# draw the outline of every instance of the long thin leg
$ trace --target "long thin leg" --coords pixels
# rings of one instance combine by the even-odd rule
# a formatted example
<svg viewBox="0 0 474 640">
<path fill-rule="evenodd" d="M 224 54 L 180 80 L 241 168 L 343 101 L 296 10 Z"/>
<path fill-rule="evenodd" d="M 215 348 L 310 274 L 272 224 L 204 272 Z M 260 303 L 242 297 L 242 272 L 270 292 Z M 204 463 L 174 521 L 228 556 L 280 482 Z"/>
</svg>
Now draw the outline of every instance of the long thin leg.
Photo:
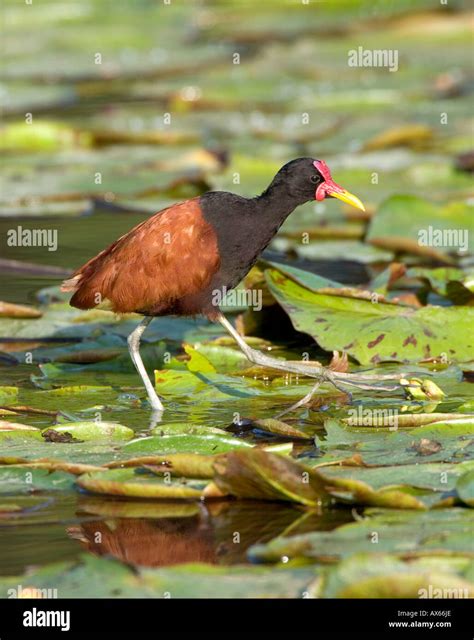
<svg viewBox="0 0 474 640">
<path fill-rule="evenodd" d="M 338 383 L 353 386 L 361 389 L 374 390 L 384 390 L 393 391 L 398 387 L 384 387 L 365 384 L 365 381 L 373 381 L 375 382 L 386 379 L 393 379 L 395 376 L 367 376 L 355 374 L 343 374 L 339 372 L 334 372 L 325 367 L 319 366 L 312 366 L 306 363 L 289 362 L 282 359 L 278 359 L 269 357 L 257 350 L 251 348 L 224 315 L 220 313 L 217 319 L 226 330 L 235 340 L 248 359 L 253 363 L 262 366 L 306 376 L 318 379 L 321 382 L 329 382 L 339 390 L 344 391 Z"/>
<path fill-rule="evenodd" d="M 160 412 L 164 411 L 164 407 L 157 395 L 153 385 L 150 380 L 142 361 L 139 350 L 141 337 L 153 318 L 151 317 L 145 317 L 140 323 L 132 332 L 128 337 L 127 341 L 128 343 L 130 356 L 142 380 L 148 395 L 149 400 L 153 411 Z"/>
</svg>

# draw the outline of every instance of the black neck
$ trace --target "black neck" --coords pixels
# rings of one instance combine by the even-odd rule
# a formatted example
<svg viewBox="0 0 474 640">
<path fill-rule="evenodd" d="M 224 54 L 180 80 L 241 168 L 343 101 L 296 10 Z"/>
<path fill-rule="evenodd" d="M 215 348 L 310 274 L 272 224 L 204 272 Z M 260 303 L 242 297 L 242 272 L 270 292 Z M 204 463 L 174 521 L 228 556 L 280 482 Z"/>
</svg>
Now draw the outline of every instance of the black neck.
<svg viewBox="0 0 474 640">
<path fill-rule="evenodd" d="M 274 221 L 283 221 L 291 214 L 294 209 L 302 203 L 300 199 L 288 193 L 286 185 L 279 183 L 274 180 L 266 190 L 260 195 L 253 199 L 256 205 L 259 215 L 264 216 Z"/>
</svg>

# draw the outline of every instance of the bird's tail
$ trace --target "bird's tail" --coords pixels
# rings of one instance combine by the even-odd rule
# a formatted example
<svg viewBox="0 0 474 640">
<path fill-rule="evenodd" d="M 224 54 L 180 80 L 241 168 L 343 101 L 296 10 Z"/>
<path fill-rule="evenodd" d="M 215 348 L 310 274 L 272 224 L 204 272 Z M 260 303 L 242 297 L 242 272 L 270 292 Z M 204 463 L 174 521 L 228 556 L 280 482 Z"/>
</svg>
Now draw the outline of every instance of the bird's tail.
<svg viewBox="0 0 474 640">
<path fill-rule="evenodd" d="M 61 287 L 61 291 L 64 292 L 76 292 L 78 288 L 81 278 L 80 274 L 77 274 L 63 281 Z"/>
</svg>

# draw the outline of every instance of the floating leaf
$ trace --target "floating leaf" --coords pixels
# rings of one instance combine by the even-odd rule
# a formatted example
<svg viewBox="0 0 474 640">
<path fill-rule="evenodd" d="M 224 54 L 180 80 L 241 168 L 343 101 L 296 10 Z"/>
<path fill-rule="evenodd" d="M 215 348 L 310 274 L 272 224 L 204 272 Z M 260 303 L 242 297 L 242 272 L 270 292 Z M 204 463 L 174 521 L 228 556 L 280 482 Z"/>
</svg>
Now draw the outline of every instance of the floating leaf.
<svg viewBox="0 0 474 640">
<path fill-rule="evenodd" d="M 230 453 L 216 461 L 214 466 L 216 473 L 214 480 L 217 485 L 223 492 L 243 498 L 291 501 L 311 506 L 317 505 L 328 499 L 328 495 L 319 479 L 310 473 L 303 467 L 292 460 L 257 449 L 249 451 Z"/>
<path fill-rule="evenodd" d="M 427 143 L 431 142 L 433 135 L 432 129 L 424 125 L 414 124 L 408 124 L 401 127 L 392 128 L 384 131 L 365 143 L 364 150 L 376 150 L 399 146 L 405 146 L 417 148 L 421 146 L 425 148 Z"/>
<path fill-rule="evenodd" d="M 154 436 L 136 439 L 125 445 L 124 451 L 130 454 L 137 455 L 144 455 L 148 454 L 161 455 L 177 453 L 187 453 L 216 454 L 225 452 L 240 448 L 252 448 L 252 445 L 241 439 L 234 438 L 211 434 L 207 435 L 190 435 L 184 433 L 175 435 Z"/>
<path fill-rule="evenodd" d="M 0 493 L 5 494 L 22 494 L 40 491 L 63 491 L 72 489 L 74 480 L 73 476 L 67 473 L 60 471 L 51 472 L 45 469 L 37 469 L 12 465 L 0 467 Z"/>
<path fill-rule="evenodd" d="M 282 421 L 271 418 L 266 418 L 253 421 L 253 425 L 264 431 L 287 438 L 298 439 L 311 439 L 311 436 L 293 427 Z"/>
<path fill-rule="evenodd" d="M 54 426 L 54 427 L 47 430 L 62 434 L 69 434 L 75 439 L 82 441 L 99 441 L 103 440 L 116 441 L 131 440 L 135 435 L 132 429 L 118 423 L 95 421 L 85 421 L 83 422 L 72 422 Z"/>
<path fill-rule="evenodd" d="M 9 124 L 0 131 L 0 136 L 2 141 L 0 147 L 1 151 L 23 149 L 29 151 L 52 151 L 64 148 L 72 148 L 78 146 L 89 146 L 91 142 L 91 136 L 84 132 L 77 131 L 66 125 L 53 122 L 35 120 L 31 123 L 22 122 Z"/>
<path fill-rule="evenodd" d="M 332 562 L 359 552 L 374 554 L 389 552 L 395 553 L 399 558 L 412 558 L 430 554 L 437 555 L 445 553 L 455 555 L 459 553 L 472 556 L 472 517 L 468 510 L 453 508 L 445 510 L 419 511 L 393 511 L 388 517 L 383 510 L 368 511 L 368 515 L 373 513 L 375 517 L 368 517 L 360 521 L 342 526 L 332 532 L 313 532 L 292 537 L 277 538 L 265 545 L 256 545 L 249 550 L 250 559 L 254 561 L 267 562 L 277 562 L 284 556 L 290 559 L 303 558 L 321 562 Z"/>
<path fill-rule="evenodd" d="M 417 278 L 429 284 L 430 288 L 436 293 L 449 299 L 455 304 L 470 304 L 474 296 L 474 273 L 465 273 L 460 269 L 452 267 L 443 267 L 434 269 L 430 269 L 421 267 L 412 267 L 406 272 L 407 277 Z"/>
<path fill-rule="evenodd" d="M 188 370 L 192 372 L 209 373 L 215 373 L 216 369 L 215 368 L 204 355 L 189 345 L 184 345 L 184 349 L 186 353 L 190 358 L 187 362 L 187 366 Z"/>
<path fill-rule="evenodd" d="M 458 411 L 462 413 L 474 413 L 474 400 L 468 400 L 458 407 Z M 462 416 L 457 416 L 460 417 Z"/>
<path fill-rule="evenodd" d="M 370 554 L 355 554 L 354 556 L 343 560 L 338 566 L 328 571 L 321 596 L 343 598 L 407 598 L 450 597 L 453 593 L 460 597 L 470 597 L 473 592 L 474 584 L 463 578 L 460 569 L 470 561 L 468 557 L 458 562 L 449 564 L 443 556 L 429 558 L 437 563 L 431 566 L 422 558 L 405 562 L 392 555 L 379 554 L 376 563 Z"/>
<path fill-rule="evenodd" d="M 472 250 L 467 242 L 469 235 L 467 231 L 472 226 L 472 208 L 463 202 L 451 203 L 443 207 L 435 205 L 423 199 L 413 196 L 400 196 L 396 195 L 383 202 L 370 224 L 367 240 L 378 247 L 411 253 L 436 259 L 446 263 L 451 262 L 448 253 L 460 251 L 466 252 Z"/>
<path fill-rule="evenodd" d="M 27 584 L 37 589 L 48 588 L 53 583 L 63 598 L 120 597 L 164 598 L 166 593 L 171 593 L 177 598 L 199 597 L 204 598 L 291 598 L 300 597 L 317 574 L 317 568 L 306 568 L 274 570 L 262 567 L 222 567 L 201 563 L 197 563 L 173 567 L 148 568 L 140 567 L 131 567 L 114 559 L 83 555 L 79 561 L 55 563 L 29 571 L 27 581 L 25 576 L 0 577 L 0 595 L 6 594 L 9 588 L 17 589 L 19 584 Z"/>
<path fill-rule="evenodd" d="M 8 302 L 0 301 L 0 317 L 15 318 L 38 318 L 42 316 L 42 312 L 32 307 L 28 307 L 24 305 L 13 304 Z"/>
<path fill-rule="evenodd" d="M 474 422 L 471 417 L 467 420 L 459 423 L 456 420 L 426 424 L 406 431 L 380 432 L 376 429 L 357 431 L 344 426 L 338 421 L 330 419 L 325 422 L 326 436 L 324 440 L 316 436 L 316 443 L 327 454 L 319 459 L 305 459 L 305 464 L 312 467 L 329 462 L 346 459 L 356 452 L 365 465 L 385 466 L 418 463 L 445 462 L 461 462 L 474 459 L 474 440 L 473 436 Z M 422 439 L 441 443 L 441 447 L 427 455 L 420 455 L 417 447 Z"/>
<path fill-rule="evenodd" d="M 0 464 L 4 465 L 13 464 L 18 466 L 22 466 L 25 470 L 30 469 L 44 469 L 50 471 L 64 471 L 71 474 L 78 475 L 85 473 L 98 471 L 102 469 L 102 467 L 84 463 L 76 463 L 51 459 L 46 460 L 30 461 L 23 459 L 17 458 L 10 461 L 3 459 Z"/>
<path fill-rule="evenodd" d="M 155 383 L 159 393 L 166 397 L 198 395 L 203 400 L 207 398 L 213 401 L 229 400 L 229 398 L 250 398 L 260 395 L 261 385 L 257 381 L 241 383 L 234 377 L 210 372 L 206 373 L 183 370 L 166 369 L 166 370 L 155 370 Z"/>
<path fill-rule="evenodd" d="M 333 468 L 315 470 L 326 491 L 331 494 L 333 498 L 340 501 L 364 505 L 398 509 L 425 509 L 426 507 L 422 500 L 404 489 L 405 482 L 395 483 L 391 483 L 387 476 L 387 483 L 378 489 L 374 489 L 367 481 L 360 480 L 357 476 L 364 475 L 360 473 L 360 469 L 351 469 L 349 474 L 344 474 L 333 473 Z"/>
<path fill-rule="evenodd" d="M 472 507 L 474 507 L 474 469 L 463 474 L 458 480 L 456 485 L 456 489 L 459 496 L 463 502 Z"/>
<path fill-rule="evenodd" d="M 449 354 L 450 359 L 463 362 L 474 358 L 474 340 L 465 337 L 471 335 L 470 327 L 474 322 L 474 309 L 467 307 L 455 307 L 445 308 L 430 306 L 418 309 L 386 304 L 382 302 L 375 304 L 369 300 L 354 299 L 312 292 L 294 282 L 278 272 L 268 270 L 266 274 L 271 292 L 289 315 L 295 328 L 310 335 L 327 351 L 343 350 L 363 364 L 386 362 L 386 361 L 415 362 L 428 357 L 439 357 L 443 354 Z"/>
<path fill-rule="evenodd" d="M 345 502 L 355 502 L 359 504 L 395 508 L 420 509 L 442 506 L 445 501 L 452 502 L 453 492 L 459 479 L 465 471 L 464 464 L 428 463 L 422 465 L 416 464 L 374 467 L 354 466 L 321 466 L 317 468 L 319 475 L 326 479 L 326 488 L 335 499 Z M 429 450 L 429 455 L 433 452 Z"/>
<path fill-rule="evenodd" d="M 0 401 L 2 404 L 9 403 L 15 401 L 17 394 L 18 396 L 19 391 L 18 387 L 10 386 L 0 386 Z"/>
<path fill-rule="evenodd" d="M 5 515 L 9 515 L 13 513 L 14 514 L 22 511 L 22 507 L 18 505 L 12 504 L 0 504 L 0 517 L 2 517 Z"/>
<path fill-rule="evenodd" d="M 107 386 L 89 385 L 80 385 L 78 386 L 73 386 L 59 387 L 54 389 L 42 391 L 42 394 L 49 396 L 69 396 L 67 395 L 75 396 L 76 394 L 99 393 L 97 392 L 111 391 L 112 387 Z"/>
<path fill-rule="evenodd" d="M 153 435 L 157 435 L 161 436 L 166 435 L 179 435 L 183 434 L 194 435 L 220 435 L 224 437 L 228 435 L 225 430 L 216 427 L 200 425 L 195 425 L 191 423 L 167 422 L 168 423 L 161 424 L 151 429 L 150 432 Z"/>
<path fill-rule="evenodd" d="M 22 443 L 26 445 L 32 441 L 30 439 L 41 440 L 41 431 L 37 428 L 26 425 L 18 425 L 15 423 L 7 423 L 2 421 L 4 427 L 0 427 L 0 442 L 3 448 L 7 446 L 11 443 L 14 444 L 20 444 Z M 16 425 L 12 427 L 8 425 Z"/>
<path fill-rule="evenodd" d="M 398 413 L 394 414 L 389 408 L 377 407 L 351 411 L 350 417 L 341 419 L 341 422 L 350 426 L 373 426 L 402 428 L 409 427 L 418 427 L 426 424 L 445 423 L 464 418 L 463 413 L 448 414 L 450 413 Z M 468 425 L 472 422 L 472 417 L 467 417 L 464 424 Z"/>
<path fill-rule="evenodd" d="M 76 481 L 79 486 L 94 493 L 144 498 L 154 498 L 185 499 L 200 498 L 207 483 L 200 481 L 171 481 L 149 473 L 140 472 L 134 468 L 129 469 L 113 469 L 81 475 Z"/>
<path fill-rule="evenodd" d="M 441 400 L 445 397 L 445 393 L 431 380 L 423 380 L 416 378 L 411 378 L 409 379 L 401 379 L 400 384 L 404 387 L 408 397 L 419 401 L 434 400 Z"/>
<path fill-rule="evenodd" d="M 0 432 L 10 432 L 17 431 L 21 432 L 28 431 L 38 431 L 40 430 L 29 425 L 18 423 L 6 421 L 0 421 Z"/>
<path fill-rule="evenodd" d="M 109 468 L 124 467 L 154 466 L 164 472 L 167 471 L 176 476 L 182 476 L 192 478 L 212 478 L 214 474 L 213 466 L 217 456 L 209 456 L 191 453 L 177 453 L 164 456 L 145 456 L 112 462 L 105 465 Z"/>
</svg>

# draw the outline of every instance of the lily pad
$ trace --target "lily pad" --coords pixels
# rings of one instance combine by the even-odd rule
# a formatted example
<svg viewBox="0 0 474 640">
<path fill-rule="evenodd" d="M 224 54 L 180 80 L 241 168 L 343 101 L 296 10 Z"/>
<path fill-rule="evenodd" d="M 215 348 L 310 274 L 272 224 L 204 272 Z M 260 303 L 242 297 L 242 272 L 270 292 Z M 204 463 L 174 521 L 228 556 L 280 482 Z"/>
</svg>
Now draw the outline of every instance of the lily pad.
<svg viewBox="0 0 474 640">
<path fill-rule="evenodd" d="M 51 472 L 45 469 L 35 469 L 18 466 L 11 465 L 0 467 L 0 494 L 27 494 L 40 491 L 63 491 L 73 489 L 74 477 L 70 474 L 60 471 Z"/>
<path fill-rule="evenodd" d="M 173 475 L 191 478 L 212 478 L 214 474 L 213 466 L 217 456 L 209 455 L 203 455 L 191 453 L 177 453 L 160 456 L 144 456 L 117 461 L 109 463 L 106 466 L 110 468 L 137 467 L 144 466 L 151 467 L 158 472 L 168 472 Z"/>
<path fill-rule="evenodd" d="M 354 502 L 359 504 L 393 508 L 418 509 L 442 505 L 444 500 L 451 502 L 451 498 L 459 480 L 463 473 L 463 464 L 428 463 L 421 465 L 417 464 L 367 468 L 359 467 L 332 466 L 317 468 L 319 476 L 327 480 L 326 488 L 336 500 L 349 503 Z"/>
<path fill-rule="evenodd" d="M 249 598 L 302 597 L 308 585 L 318 573 L 316 568 L 282 569 L 277 571 L 262 567 L 221 567 L 200 563 L 164 568 L 133 568 L 116 560 L 83 555 L 79 561 L 55 563 L 29 572 L 28 579 L 24 576 L 0 577 L 0 597 L 6 597 L 9 588 L 18 588 L 19 583 L 39 589 L 57 588 L 62 597 L 79 598 L 103 597 L 160 598 L 188 598 L 192 597 L 211 598 Z"/>
<path fill-rule="evenodd" d="M 459 496 L 463 502 L 472 507 L 474 507 L 474 469 L 473 469 L 463 474 L 458 480 L 456 484 L 456 489 Z"/>
<path fill-rule="evenodd" d="M 84 474 L 77 479 L 77 485 L 93 493 L 97 493 L 129 497 L 148 498 L 189 499 L 200 498 L 207 483 L 200 480 L 192 480 L 180 481 L 170 480 L 166 477 L 162 478 L 143 470 L 131 468 L 132 469 L 114 469 Z"/>
<path fill-rule="evenodd" d="M 374 245 L 386 249 L 391 249 L 439 259 L 444 262 L 450 262 L 447 254 L 453 252 L 472 252 L 472 248 L 469 244 L 469 235 L 468 231 L 472 226 L 472 208 L 463 202 L 451 203 L 443 207 L 435 205 L 418 197 L 396 195 L 382 203 L 370 225 L 367 240 Z"/>
<path fill-rule="evenodd" d="M 0 403 L 4 404 L 9 403 L 15 401 L 17 394 L 18 396 L 19 391 L 18 387 L 10 386 L 0 386 Z"/>
<path fill-rule="evenodd" d="M 374 511 L 375 515 L 354 523 L 342 526 L 333 532 L 313 532 L 297 536 L 277 538 L 265 545 L 257 545 L 249 550 L 250 560 L 262 562 L 278 562 L 283 556 L 290 559 L 303 558 L 321 562 L 332 562 L 359 552 L 375 554 L 391 552 L 402 558 L 410 558 L 428 554 L 438 555 L 444 553 L 455 555 L 459 553 L 473 556 L 471 535 L 472 517 L 468 510 L 452 508 L 447 510 L 434 510 L 425 512 L 411 511 L 393 511 L 387 522 L 383 511 Z"/>
<path fill-rule="evenodd" d="M 367 300 L 350 298 L 313 292 L 299 285 L 275 270 L 268 270 L 266 275 L 270 290 L 289 315 L 295 328 L 310 335 L 327 351 L 344 350 L 362 364 L 396 361 L 401 362 L 416 362 L 428 357 L 440 357 L 444 354 L 451 360 L 462 362 L 474 359 L 474 340 L 466 337 L 471 335 L 470 327 L 474 322 L 474 309 L 467 307 L 444 308 L 432 306 L 416 309 Z"/>
<path fill-rule="evenodd" d="M 62 434 L 69 434 L 75 439 L 82 441 L 99 441 L 103 440 L 114 441 L 122 441 L 132 439 L 135 435 L 132 429 L 118 423 L 95 421 L 85 422 L 74 422 L 57 425 L 51 428 L 57 433 Z"/>
<path fill-rule="evenodd" d="M 291 501 L 311 506 L 317 505 L 328 500 L 329 496 L 325 490 L 322 482 L 313 474 L 309 473 L 299 464 L 281 456 L 271 454 L 259 449 L 243 452 L 233 452 L 218 460 L 214 466 L 216 473 L 214 480 L 218 487 L 223 491 L 242 498 Z"/>
<path fill-rule="evenodd" d="M 474 584 L 463 577 L 463 570 L 470 561 L 469 557 L 456 559 L 450 562 L 443 556 L 429 558 L 435 561 L 431 566 L 422 559 L 406 562 L 393 555 L 379 554 L 376 563 L 371 555 L 361 553 L 345 559 L 336 567 L 327 572 L 321 597 L 338 598 L 406 598 L 451 597 L 455 594 L 459 597 L 471 597 L 474 588 Z"/>
<path fill-rule="evenodd" d="M 279 420 L 269 418 L 253 421 L 255 426 L 262 430 L 284 438 L 295 439 L 311 439 L 311 436 L 300 430 L 295 428 L 288 424 Z"/>
<path fill-rule="evenodd" d="M 135 439 L 124 446 L 124 452 L 131 455 L 161 455 L 177 453 L 184 453 L 215 454 L 231 451 L 235 449 L 245 449 L 252 448 L 251 444 L 241 439 L 234 438 L 211 434 L 207 435 L 191 435 L 183 433 L 176 435 L 172 435 L 154 436 Z"/>
<path fill-rule="evenodd" d="M 416 463 L 449 462 L 462 462 L 474 460 L 474 440 L 471 433 L 473 426 L 468 426 L 464 423 L 458 424 L 454 421 L 450 423 L 429 424 L 406 431 L 386 432 L 378 433 L 377 429 L 358 431 L 344 427 L 337 420 L 329 420 L 324 423 L 327 433 L 326 440 L 316 439 L 317 444 L 328 453 L 323 458 L 306 460 L 305 463 L 314 466 L 326 461 L 341 460 L 350 456 L 355 453 L 359 454 L 363 464 L 380 466 L 381 462 L 384 466 Z M 421 455 L 419 445 L 422 440 L 438 442 L 441 446 L 437 447 L 426 455 Z"/>
<path fill-rule="evenodd" d="M 407 277 L 411 277 L 419 279 L 429 284 L 430 288 L 436 293 L 449 299 L 455 304 L 470 304 L 474 296 L 474 273 L 464 273 L 461 269 L 450 267 L 443 267 L 435 269 L 431 269 L 420 267 L 411 267 L 406 273 Z"/>
<path fill-rule="evenodd" d="M 155 427 L 150 430 L 151 435 L 163 436 L 167 434 L 168 436 L 185 434 L 192 435 L 214 435 L 227 436 L 228 434 L 225 430 L 215 427 L 195 424 L 190 423 L 168 422 L 166 423 Z"/>
</svg>

